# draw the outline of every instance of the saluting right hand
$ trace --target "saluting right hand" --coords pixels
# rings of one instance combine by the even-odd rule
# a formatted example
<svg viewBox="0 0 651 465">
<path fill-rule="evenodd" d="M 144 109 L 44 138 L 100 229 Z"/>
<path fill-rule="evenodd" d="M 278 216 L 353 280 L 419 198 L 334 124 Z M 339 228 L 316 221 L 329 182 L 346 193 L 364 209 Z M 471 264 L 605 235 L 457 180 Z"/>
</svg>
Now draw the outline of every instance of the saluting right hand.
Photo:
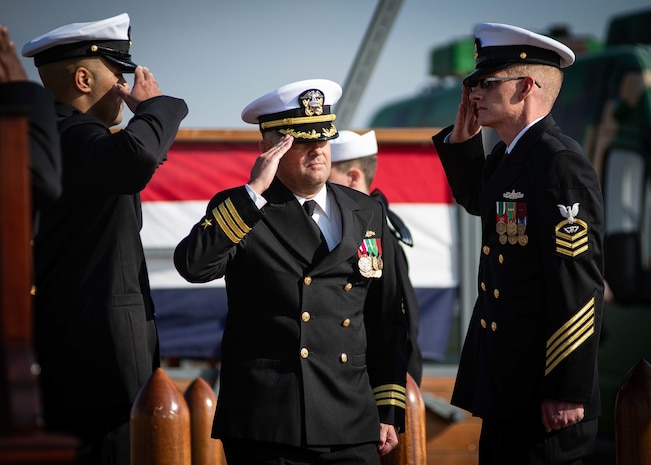
<svg viewBox="0 0 651 465">
<path fill-rule="evenodd" d="M 252 168 L 248 184 L 256 193 L 260 195 L 268 189 L 276 174 L 280 160 L 291 147 L 294 139 L 291 135 L 284 135 L 279 142 L 272 146 L 270 149 L 258 156 Z"/>
<path fill-rule="evenodd" d="M 476 135 L 481 130 L 481 126 L 478 121 L 477 117 L 475 104 L 470 98 L 470 94 L 471 90 L 467 87 L 463 85 L 462 90 L 462 97 L 455 120 L 453 129 L 450 135 L 450 142 L 455 143 L 464 142 Z"/>
<path fill-rule="evenodd" d="M 17 81 L 27 81 L 27 75 L 16 53 L 14 43 L 10 40 L 8 28 L 5 26 L 0 26 L 0 83 L 3 83 Z"/>
<path fill-rule="evenodd" d="M 163 95 L 158 86 L 158 84 L 153 75 L 148 68 L 141 66 L 137 66 L 134 73 L 134 82 L 133 89 L 130 91 L 128 83 L 119 83 L 115 84 L 114 89 L 127 105 L 132 112 L 135 112 L 137 107 L 141 102 L 157 96 Z"/>
</svg>

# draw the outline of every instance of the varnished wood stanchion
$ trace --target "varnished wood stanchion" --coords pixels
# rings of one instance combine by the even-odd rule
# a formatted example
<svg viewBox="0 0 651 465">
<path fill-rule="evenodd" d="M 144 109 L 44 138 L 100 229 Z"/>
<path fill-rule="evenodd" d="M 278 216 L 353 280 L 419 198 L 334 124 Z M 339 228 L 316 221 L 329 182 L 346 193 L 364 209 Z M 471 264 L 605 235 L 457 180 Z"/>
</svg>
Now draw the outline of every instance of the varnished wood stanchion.
<svg viewBox="0 0 651 465">
<path fill-rule="evenodd" d="M 651 465 L 651 365 L 645 360 L 640 360 L 627 374 L 618 391 L 615 405 L 616 449 L 616 465 Z"/>
<path fill-rule="evenodd" d="M 213 390 L 206 381 L 199 377 L 197 378 L 189 385 L 184 394 L 190 413 L 191 423 L 192 465 L 226 465 L 223 449 L 223 447 L 220 441 L 211 437 L 212 426 L 217 400 Z"/>
<path fill-rule="evenodd" d="M 381 465 L 425 465 L 427 460 L 426 441 L 426 433 L 425 429 L 426 419 L 425 406 L 418 386 L 411 376 L 407 374 L 406 393 L 406 408 L 405 433 L 400 435 L 400 443 L 394 450 L 381 458 Z"/>
<path fill-rule="evenodd" d="M 38 398 L 37 373 L 31 346 L 31 301 L 30 290 L 32 282 L 31 225 L 31 199 L 28 172 L 28 135 L 27 117 L 19 115 L 1 115 L 0 141 L 2 145 L 0 159 L 0 215 L 2 222 L 0 237 L 1 248 L 0 255 L 0 321 L 3 373 L 3 392 L 0 419 L 1 432 L 34 430 L 38 428 L 40 406 Z"/>
<path fill-rule="evenodd" d="M 135 400 L 131 413 L 131 463 L 139 465 L 191 465 L 190 413 L 183 395 L 164 371 L 159 367 L 139 392 Z"/>
<path fill-rule="evenodd" d="M 29 160 L 28 122 L 26 116 L 20 112 L 3 109 L 0 115 L 0 462 L 4 465 L 72 464 L 76 457 L 76 439 L 68 436 L 48 434 L 42 431 L 41 409 L 38 382 L 38 366 L 35 361 L 32 345 L 32 304 L 30 291 L 32 284 L 32 217 Z"/>
</svg>

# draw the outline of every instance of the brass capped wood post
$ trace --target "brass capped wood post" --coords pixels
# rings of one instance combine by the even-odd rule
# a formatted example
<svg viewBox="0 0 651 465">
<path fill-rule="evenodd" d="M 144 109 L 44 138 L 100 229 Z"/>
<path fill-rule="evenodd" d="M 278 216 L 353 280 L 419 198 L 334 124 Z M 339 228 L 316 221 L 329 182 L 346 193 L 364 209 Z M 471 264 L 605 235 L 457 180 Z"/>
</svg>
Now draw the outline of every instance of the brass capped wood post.
<svg viewBox="0 0 651 465">
<path fill-rule="evenodd" d="M 616 461 L 617 465 L 651 465 L 651 365 L 646 360 L 642 359 L 628 372 L 618 390 L 615 405 L 615 413 Z"/>
<path fill-rule="evenodd" d="M 7 465 L 55 464 L 72 464 L 76 458 L 77 440 L 71 436 L 50 434 L 43 431 L 38 380 L 39 369 L 36 363 L 32 346 L 32 305 L 31 288 L 33 283 L 31 190 L 29 168 L 28 118 L 22 110 L 2 108 L 0 112 L 0 463 Z"/>
<path fill-rule="evenodd" d="M 184 394 L 190 412 L 191 422 L 192 465 L 226 465 L 225 458 L 221 441 L 211 437 L 212 427 L 217 400 L 214 391 L 204 379 L 198 377 L 189 385 Z"/>
<path fill-rule="evenodd" d="M 139 465 L 191 465 L 190 413 L 184 397 L 176 386 L 168 376 L 161 368 L 157 368 L 139 392 L 134 402 L 131 413 L 131 463 Z"/>
<path fill-rule="evenodd" d="M 426 434 L 425 430 L 426 418 L 425 406 L 418 386 L 411 376 L 407 373 L 406 394 L 406 407 L 405 432 L 399 436 L 400 441 L 397 447 L 392 451 L 381 458 L 381 465 L 425 465 L 427 460 L 426 441 Z"/>
</svg>

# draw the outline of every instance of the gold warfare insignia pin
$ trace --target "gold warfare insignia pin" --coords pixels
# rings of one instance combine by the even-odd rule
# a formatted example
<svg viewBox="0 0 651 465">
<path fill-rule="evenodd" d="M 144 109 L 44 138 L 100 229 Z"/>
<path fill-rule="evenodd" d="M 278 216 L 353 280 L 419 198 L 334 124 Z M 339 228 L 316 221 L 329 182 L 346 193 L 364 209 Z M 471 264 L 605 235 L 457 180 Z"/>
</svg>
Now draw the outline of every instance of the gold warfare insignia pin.
<svg viewBox="0 0 651 465">
<path fill-rule="evenodd" d="M 505 199 L 512 200 L 516 200 L 524 198 L 524 193 L 519 192 L 515 192 L 515 188 L 514 190 L 513 188 L 511 192 L 505 192 L 502 194 Z"/>
</svg>

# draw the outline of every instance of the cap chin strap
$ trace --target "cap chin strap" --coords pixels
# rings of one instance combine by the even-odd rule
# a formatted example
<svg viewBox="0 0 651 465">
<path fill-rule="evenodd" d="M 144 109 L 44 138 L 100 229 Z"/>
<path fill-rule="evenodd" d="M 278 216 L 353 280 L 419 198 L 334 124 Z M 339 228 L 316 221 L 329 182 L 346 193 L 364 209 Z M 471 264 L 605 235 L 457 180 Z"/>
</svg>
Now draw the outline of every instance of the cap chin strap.
<svg viewBox="0 0 651 465">
<path fill-rule="evenodd" d="M 333 121 L 337 118 L 335 114 L 326 114 L 328 115 L 315 116 L 286 118 L 264 122 L 260 124 L 260 128 L 264 130 L 282 126 L 292 126 L 304 124 L 326 122 Z"/>
</svg>

